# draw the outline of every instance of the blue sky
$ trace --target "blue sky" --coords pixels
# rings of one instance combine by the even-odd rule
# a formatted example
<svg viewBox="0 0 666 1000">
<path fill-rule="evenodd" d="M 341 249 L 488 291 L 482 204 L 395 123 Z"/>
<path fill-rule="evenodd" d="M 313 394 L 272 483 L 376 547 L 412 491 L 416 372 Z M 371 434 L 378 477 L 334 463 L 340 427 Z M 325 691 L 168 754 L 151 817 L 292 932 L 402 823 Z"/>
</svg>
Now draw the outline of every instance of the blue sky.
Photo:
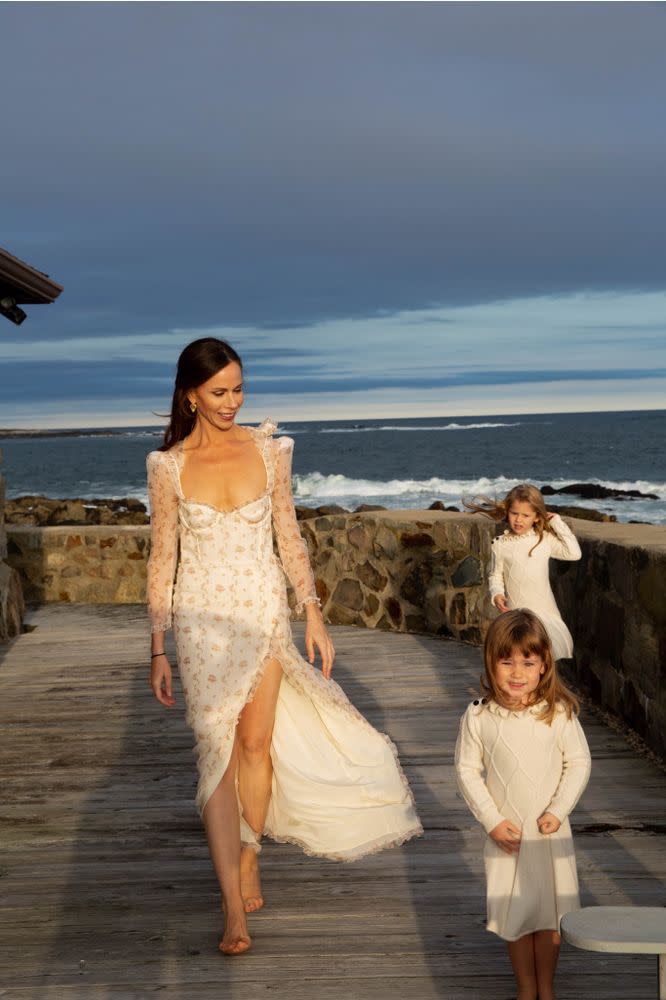
<svg viewBox="0 0 666 1000">
<path fill-rule="evenodd" d="M 31 308 L 24 326 L 0 325 L 0 426 L 80 426 L 149 423 L 168 406 L 176 357 L 187 341 L 209 333 L 230 339 L 246 359 L 249 417 L 304 418 L 482 414 L 561 410 L 662 408 L 665 396 L 666 135 L 661 108 L 666 79 L 662 52 L 666 10 L 661 4 L 422 4 L 4 3 L 2 32 L 13 41 L 3 52 L 0 85 L 15 96 L 12 132 L 3 136 L 0 176 L 4 197 L 1 244 L 66 285 L 56 305 Z"/>
</svg>

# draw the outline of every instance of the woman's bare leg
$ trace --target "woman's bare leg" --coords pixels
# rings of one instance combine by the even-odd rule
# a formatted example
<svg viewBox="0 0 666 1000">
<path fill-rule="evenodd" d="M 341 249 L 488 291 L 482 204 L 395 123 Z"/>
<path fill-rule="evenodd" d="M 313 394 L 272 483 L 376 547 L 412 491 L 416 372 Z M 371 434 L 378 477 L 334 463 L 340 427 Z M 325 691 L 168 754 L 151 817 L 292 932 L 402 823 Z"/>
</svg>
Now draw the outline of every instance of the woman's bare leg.
<svg viewBox="0 0 666 1000">
<path fill-rule="evenodd" d="M 235 747 L 225 774 L 208 800 L 204 809 L 203 818 L 212 862 L 220 887 L 225 918 L 225 926 L 220 948 L 225 954 L 239 954 L 249 949 L 251 941 L 248 933 L 240 884 L 240 824 L 235 780 L 238 761 L 238 751 Z"/>
<path fill-rule="evenodd" d="M 534 934 L 527 934 L 515 941 L 507 942 L 510 957 L 518 989 L 517 1000 L 537 1000 L 537 985 L 534 940 Z"/>
<path fill-rule="evenodd" d="M 535 932 L 534 941 L 535 961 L 539 1000 L 555 1000 L 554 981 L 560 946 L 560 936 L 558 932 L 551 930 L 544 930 Z"/>
<path fill-rule="evenodd" d="M 276 705 L 282 676 L 282 668 L 278 659 L 270 659 L 266 665 L 262 679 L 251 702 L 242 710 L 237 729 L 237 740 L 239 755 L 238 787 L 244 818 L 259 840 L 263 831 L 270 799 L 272 778 L 272 766 L 270 752 Z M 246 912 L 253 912 L 263 907 L 257 853 L 252 847 L 244 847 L 241 852 L 240 865 L 241 890 Z"/>
</svg>

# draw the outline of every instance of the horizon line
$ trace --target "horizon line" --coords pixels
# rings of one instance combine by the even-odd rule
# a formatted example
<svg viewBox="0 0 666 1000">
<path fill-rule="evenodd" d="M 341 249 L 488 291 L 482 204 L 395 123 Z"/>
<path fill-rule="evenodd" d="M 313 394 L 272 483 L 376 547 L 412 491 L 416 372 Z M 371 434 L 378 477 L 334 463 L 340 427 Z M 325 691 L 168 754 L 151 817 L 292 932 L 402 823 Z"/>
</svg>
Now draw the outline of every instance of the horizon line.
<svg viewBox="0 0 666 1000">
<path fill-rule="evenodd" d="M 380 420 L 391 420 L 395 422 L 403 422 L 411 420 L 444 419 L 476 419 L 490 417 L 515 417 L 631 413 L 666 413 L 666 407 L 642 406 L 620 406 L 608 408 L 575 408 L 516 410 L 500 409 L 492 411 L 457 413 L 421 413 L 417 416 L 397 416 L 393 413 L 382 415 L 341 417 L 328 417 L 284 416 L 276 418 L 276 422 L 287 423 L 349 423 L 358 421 L 369 422 Z M 112 430 L 118 428 L 154 429 L 166 426 L 166 418 L 163 423 L 135 421 L 128 421 L 78 424 L 38 423 L 31 426 L 7 425 L 0 426 L 0 436 L 24 433 L 28 434 L 43 431 L 59 431 Z M 261 423 L 270 413 L 258 417 L 248 413 L 247 419 L 238 423 L 249 424 Z"/>
</svg>

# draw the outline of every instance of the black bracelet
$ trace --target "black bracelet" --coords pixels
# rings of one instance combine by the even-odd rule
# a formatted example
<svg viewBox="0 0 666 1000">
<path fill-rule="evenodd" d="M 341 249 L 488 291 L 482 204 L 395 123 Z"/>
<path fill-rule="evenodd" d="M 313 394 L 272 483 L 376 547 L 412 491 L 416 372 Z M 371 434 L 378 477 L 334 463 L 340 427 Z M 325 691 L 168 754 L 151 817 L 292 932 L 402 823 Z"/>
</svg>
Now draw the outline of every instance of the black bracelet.
<svg viewBox="0 0 666 1000">
<path fill-rule="evenodd" d="M 155 653 L 151 655 L 151 659 L 164 655 L 166 655 L 164 651 L 163 652 L 157 653 Z"/>
</svg>

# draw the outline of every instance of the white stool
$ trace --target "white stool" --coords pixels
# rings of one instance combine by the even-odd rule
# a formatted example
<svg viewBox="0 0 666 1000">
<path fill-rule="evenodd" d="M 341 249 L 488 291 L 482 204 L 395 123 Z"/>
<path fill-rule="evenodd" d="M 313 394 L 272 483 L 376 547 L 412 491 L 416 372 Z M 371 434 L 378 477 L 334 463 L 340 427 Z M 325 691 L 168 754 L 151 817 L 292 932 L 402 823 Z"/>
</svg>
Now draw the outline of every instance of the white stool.
<svg viewBox="0 0 666 1000">
<path fill-rule="evenodd" d="M 564 939 L 578 948 L 597 952 L 616 953 L 649 953 L 658 955 L 658 968 L 659 1000 L 666 1000 L 666 908 L 633 906 L 592 906 L 568 913 L 561 920 L 561 934 Z"/>
</svg>

